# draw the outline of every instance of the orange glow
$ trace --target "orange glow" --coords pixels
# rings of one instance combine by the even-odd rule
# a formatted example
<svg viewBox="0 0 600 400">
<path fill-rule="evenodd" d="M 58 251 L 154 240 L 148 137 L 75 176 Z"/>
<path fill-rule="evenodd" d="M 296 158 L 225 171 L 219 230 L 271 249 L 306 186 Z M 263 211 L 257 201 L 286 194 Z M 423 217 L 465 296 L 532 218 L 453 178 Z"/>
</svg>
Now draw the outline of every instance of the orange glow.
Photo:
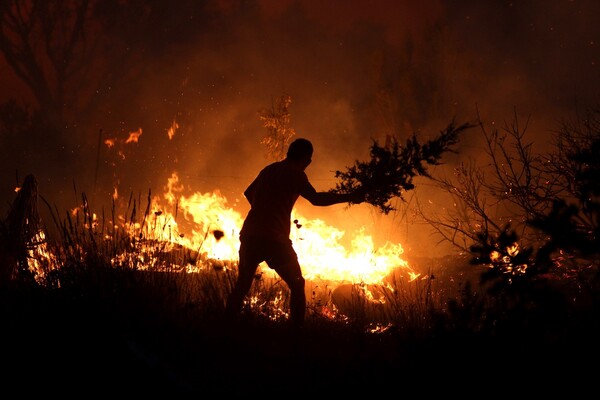
<svg viewBox="0 0 600 400">
<path fill-rule="evenodd" d="M 507 247 L 507 253 L 512 257 L 516 256 L 519 252 L 519 247 L 517 243 L 515 243 L 511 246 Z"/>
<path fill-rule="evenodd" d="M 142 128 L 140 128 L 136 131 L 130 132 L 128 137 L 125 142 L 126 144 L 133 143 L 137 143 L 139 138 L 142 134 Z"/>
<path fill-rule="evenodd" d="M 171 126 L 171 127 L 168 128 L 167 133 L 168 137 L 170 140 L 174 137 L 176 132 L 179 127 L 179 124 L 174 120 Z"/>
<path fill-rule="evenodd" d="M 58 263 L 56 257 L 49 250 L 45 235 L 43 231 L 39 231 L 32 240 L 32 242 L 38 245 L 28 247 L 27 252 L 28 257 L 27 257 L 29 269 L 34 273 L 34 279 L 41 284 L 46 274 L 57 267 Z"/>
<path fill-rule="evenodd" d="M 523 274 L 527 271 L 528 266 L 527 264 L 513 265 L 512 258 L 518 255 L 519 251 L 519 247 L 518 243 L 514 243 L 511 245 L 506 247 L 506 255 L 502 255 L 499 251 L 493 250 L 490 254 L 490 260 L 496 264 L 501 264 L 496 266 L 501 269 L 503 273 L 512 275 Z M 488 266 L 493 269 L 495 266 L 492 264 Z"/>
<path fill-rule="evenodd" d="M 402 268 L 409 272 L 412 280 L 419 276 L 413 272 L 406 261 L 401 258 L 404 251 L 401 245 L 388 242 L 384 246 L 376 248 L 372 236 L 362 229 L 351 234 L 328 225 L 320 219 L 306 220 L 294 210 L 292 218 L 301 221 L 301 227 L 292 229 L 291 237 L 307 280 L 323 280 L 338 282 L 376 284 L 381 282 L 395 269 Z M 176 242 L 179 245 L 196 250 L 209 260 L 222 261 L 225 265 L 237 262 L 239 243 L 239 234 L 243 221 L 243 216 L 228 205 L 227 199 L 217 191 L 210 193 L 194 193 L 188 196 L 180 195 L 184 188 L 175 172 L 168 181 L 163 198 L 169 205 L 178 208 L 180 223 L 176 223 L 176 217 L 164 211 L 160 206 L 162 224 L 168 224 L 173 235 L 164 239 Z M 261 265 L 261 271 L 275 278 L 276 274 L 265 265 Z M 347 248 L 341 244 L 341 239 L 349 234 L 351 246 Z M 156 199 L 157 206 L 161 199 Z"/>
<path fill-rule="evenodd" d="M 196 272 L 210 268 L 221 270 L 234 269 L 237 263 L 239 246 L 239 234 L 243 221 L 243 216 L 229 205 L 226 199 L 220 192 L 183 194 L 184 186 L 179 180 L 177 173 L 173 173 L 166 183 L 164 194 L 152 198 L 147 212 L 141 222 L 118 216 L 108 229 L 100 225 L 97 215 L 93 213 L 84 219 L 84 228 L 92 232 L 102 232 L 102 238 L 109 243 L 123 236 L 130 239 L 120 253 L 111 259 L 112 264 L 142 270 Z M 362 228 L 350 233 L 328 225 L 321 219 L 307 219 L 294 210 L 291 218 L 300 221 L 294 225 L 290 237 L 297 252 L 306 280 L 315 282 L 314 290 L 324 282 L 328 291 L 342 284 L 361 284 L 365 300 L 376 303 L 384 303 L 385 299 L 375 297 L 366 285 L 386 285 L 386 279 L 400 269 L 412 281 L 419 277 L 402 257 L 404 250 L 400 244 L 387 242 L 381 247 L 376 246 L 371 235 Z M 57 268 L 59 264 L 46 248 L 38 247 L 37 253 L 44 261 L 45 268 Z M 278 279 L 277 274 L 264 263 L 259 266 L 257 275 L 269 279 Z M 86 212 L 82 206 L 71 210 L 71 215 L 76 216 Z M 39 265 L 29 265 L 43 276 L 43 272 Z M 325 313 L 337 314 L 335 309 L 324 309 Z M 283 307 L 275 307 L 279 312 L 284 313 Z M 276 301 L 284 301 L 283 294 Z M 350 240 L 345 240 L 346 246 L 342 244 L 343 237 Z M 273 318 L 287 317 L 281 314 Z"/>
<path fill-rule="evenodd" d="M 490 259 L 492 262 L 496 262 L 500 259 L 501 255 L 498 251 L 495 250 L 490 253 Z"/>
</svg>

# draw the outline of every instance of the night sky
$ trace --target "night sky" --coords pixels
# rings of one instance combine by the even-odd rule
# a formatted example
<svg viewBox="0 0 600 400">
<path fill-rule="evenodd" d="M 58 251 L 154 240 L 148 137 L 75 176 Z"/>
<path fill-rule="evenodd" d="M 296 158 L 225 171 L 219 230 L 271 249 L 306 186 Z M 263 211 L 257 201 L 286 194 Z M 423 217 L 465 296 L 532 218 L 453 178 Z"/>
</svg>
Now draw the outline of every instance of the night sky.
<svg viewBox="0 0 600 400">
<path fill-rule="evenodd" d="M 248 209 L 241 193 L 263 165 L 270 161 L 260 139 L 267 133 L 258 116 L 259 110 L 269 108 L 282 94 L 291 96 L 291 125 L 297 135 L 314 141 L 315 155 L 307 172 L 317 190 L 328 190 L 335 185 L 334 172 L 366 158 L 373 139 L 383 143 L 387 134 L 402 139 L 416 131 L 423 139 L 434 136 L 455 118 L 460 122 L 472 121 L 479 115 L 486 126 L 501 129 L 517 115 L 524 121 L 529 119 L 528 134 L 536 149 L 545 149 L 561 121 L 598 104 L 600 89 L 600 1 L 553 0 L 509 1 L 320 1 L 267 0 L 187 2 L 158 2 L 164 13 L 150 14 L 154 29 L 140 31 L 136 21 L 145 17 L 144 2 L 111 32 L 96 25 L 90 27 L 89 41 L 99 38 L 101 46 L 85 57 L 90 75 L 72 77 L 73 94 L 64 97 L 67 119 L 62 136 L 49 138 L 41 131 L 36 137 L 2 138 L 0 196 L 6 205 L 13 199 L 16 180 L 32 172 L 38 179 L 40 194 L 61 209 L 77 205 L 77 193 L 85 192 L 97 207 L 108 204 L 116 186 L 121 197 L 163 193 L 168 177 L 176 171 L 187 193 L 218 191 L 243 213 Z M 431 242 L 426 225 L 414 223 L 406 204 L 396 214 L 385 217 L 365 204 L 352 208 L 316 209 L 299 200 L 298 206 L 308 218 L 320 217 L 337 226 L 369 226 L 378 232 L 380 240 L 399 240 L 411 248 L 422 247 L 423 239 Z M 29 87 L 12 72 L 4 57 L 0 57 L 1 103 L 12 99 L 35 108 L 37 103 Z M 438 172 L 482 153 L 479 129 L 465 133 L 455 155 L 450 155 Z M 414 193 L 425 201 L 436 194 L 425 181 Z M 131 132 L 141 132 L 137 142 L 125 143 Z M 115 146 L 104 145 L 110 139 Z"/>
</svg>

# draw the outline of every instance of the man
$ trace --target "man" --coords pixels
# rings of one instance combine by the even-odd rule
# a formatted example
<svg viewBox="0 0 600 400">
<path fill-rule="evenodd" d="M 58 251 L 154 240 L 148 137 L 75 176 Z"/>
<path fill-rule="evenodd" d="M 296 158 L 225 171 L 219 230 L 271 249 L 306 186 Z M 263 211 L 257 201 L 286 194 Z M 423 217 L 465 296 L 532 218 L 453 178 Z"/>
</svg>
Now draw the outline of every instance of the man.
<svg viewBox="0 0 600 400">
<path fill-rule="evenodd" d="M 244 299 L 251 287 L 258 265 L 263 261 L 278 274 L 287 285 L 290 291 L 290 320 L 293 326 L 300 327 L 304 324 L 306 306 L 305 283 L 297 256 L 290 239 L 291 213 L 299 196 L 303 197 L 316 206 L 327 206 L 345 202 L 357 204 L 364 202 L 365 194 L 360 192 L 345 194 L 326 192 L 317 192 L 308 179 L 305 170 L 312 161 L 313 149 L 312 143 L 306 139 L 300 138 L 293 141 L 290 145 L 285 159 L 266 166 L 248 187 L 244 193 L 251 206 L 240 232 L 240 241 L 238 275 L 235 285 L 227 300 L 226 311 L 228 316 L 232 317 L 240 312 Z"/>
</svg>

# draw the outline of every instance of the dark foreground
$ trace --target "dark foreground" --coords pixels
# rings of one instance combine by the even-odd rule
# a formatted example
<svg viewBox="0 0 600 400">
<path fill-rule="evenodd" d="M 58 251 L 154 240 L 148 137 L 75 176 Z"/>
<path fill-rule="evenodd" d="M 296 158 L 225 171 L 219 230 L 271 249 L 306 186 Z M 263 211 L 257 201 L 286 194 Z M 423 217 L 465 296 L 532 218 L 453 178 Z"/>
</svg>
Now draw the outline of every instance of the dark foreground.
<svg viewBox="0 0 600 400">
<path fill-rule="evenodd" d="M 350 325 L 310 320 L 302 331 L 289 330 L 283 322 L 269 322 L 248 314 L 235 322 L 225 322 L 220 311 L 198 314 L 192 309 L 165 309 L 164 303 L 150 297 L 137 304 L 121 304 L 101 293 L 82 294 L 75 291 L 10 286 L 2 289 L 0 310 L 1 332 L 2 390 L 15 396 L 39 395 L 90 396 L 145 395 L 177 397 L 252 396 L 266 397 L 383 396 L 395 398 L 453 394 L 475 397 L 505 394 L 555 394 L 567 390 L 570 398 L 591 390 L 596 391 L 599 360 L 598 319 L 570 321 L 569 329 L 546 335 L 536 326 L 529 333 L 522 328 L 489 334 L 440 326 L 421 332 L 393 329 L 377 334 L 368 334 Z"/>
</svg>

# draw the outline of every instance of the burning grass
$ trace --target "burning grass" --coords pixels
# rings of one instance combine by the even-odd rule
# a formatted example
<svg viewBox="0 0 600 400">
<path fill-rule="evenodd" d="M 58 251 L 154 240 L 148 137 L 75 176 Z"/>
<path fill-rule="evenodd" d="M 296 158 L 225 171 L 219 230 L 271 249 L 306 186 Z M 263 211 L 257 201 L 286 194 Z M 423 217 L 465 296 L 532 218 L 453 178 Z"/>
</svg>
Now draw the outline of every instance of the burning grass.
<svg viewBox="0 0 600 400">
<path fill-rule="evenodd" d="M 61 382 L 59 393 L 78 393 L 81 388 L 107 394 L 118 391 L 134 394 L 272 394 L 291 389 L 290 374 L 298 380 L 297 394 L 382 394 L 399 380 L 428 379 L 437 372 L 453 373 L 455 359 L 465 361 L 460 373 L 482 375 L 482 364 L 488 373 L 498 372 L 503 362 L 529 362 L 537 367 L 552 365 L 555 356 L 574 360 L 573 350 L 597 354 L 595 334 L 599 333 L 597 300 L 577 309 L 556 290 L 544 297 L 527 298 L 527 303 L 508 304 L 507 298 L 489 298 L 478 282 L 480 272 L 463 257 L 411 260 L 411 268 L 395 268 L 379 282 L 341 282 L 318 278 L 307 280 L 307 323 L 303 332 L 290 331 L 287 325 L 289 294 L 284 284 L 264 267 L 258 274 L 239 322 L 225 321 L 223 307 L 236 273 L 235 260 L 213 258 L 205 245 L 223 232 L 209 224 L 200 243 L 191 248 L 172 239 L 180 237 L 173 217 L 153 208 L 150 196 L 144 214 L 136 211 L 140 202 L 131 200 L 123 214 L 114 208 L 97 218 L 82 195 L 82 205 L 62 219 L 52 213 L 59 235 L 23 236 L 20 248 L 28 252 L 13 252 L 3 236 L 3 271 L 11 270 L 12 279 L 2 281 L 0 317 L 5 327 L 2 339 L 4 359 L 13 385 L 26 384 L 33 378 L 41 392 L 48 393 Z M 28 207 L 25 220 L 36 220 L 35 208 Z"/>
</svg>

